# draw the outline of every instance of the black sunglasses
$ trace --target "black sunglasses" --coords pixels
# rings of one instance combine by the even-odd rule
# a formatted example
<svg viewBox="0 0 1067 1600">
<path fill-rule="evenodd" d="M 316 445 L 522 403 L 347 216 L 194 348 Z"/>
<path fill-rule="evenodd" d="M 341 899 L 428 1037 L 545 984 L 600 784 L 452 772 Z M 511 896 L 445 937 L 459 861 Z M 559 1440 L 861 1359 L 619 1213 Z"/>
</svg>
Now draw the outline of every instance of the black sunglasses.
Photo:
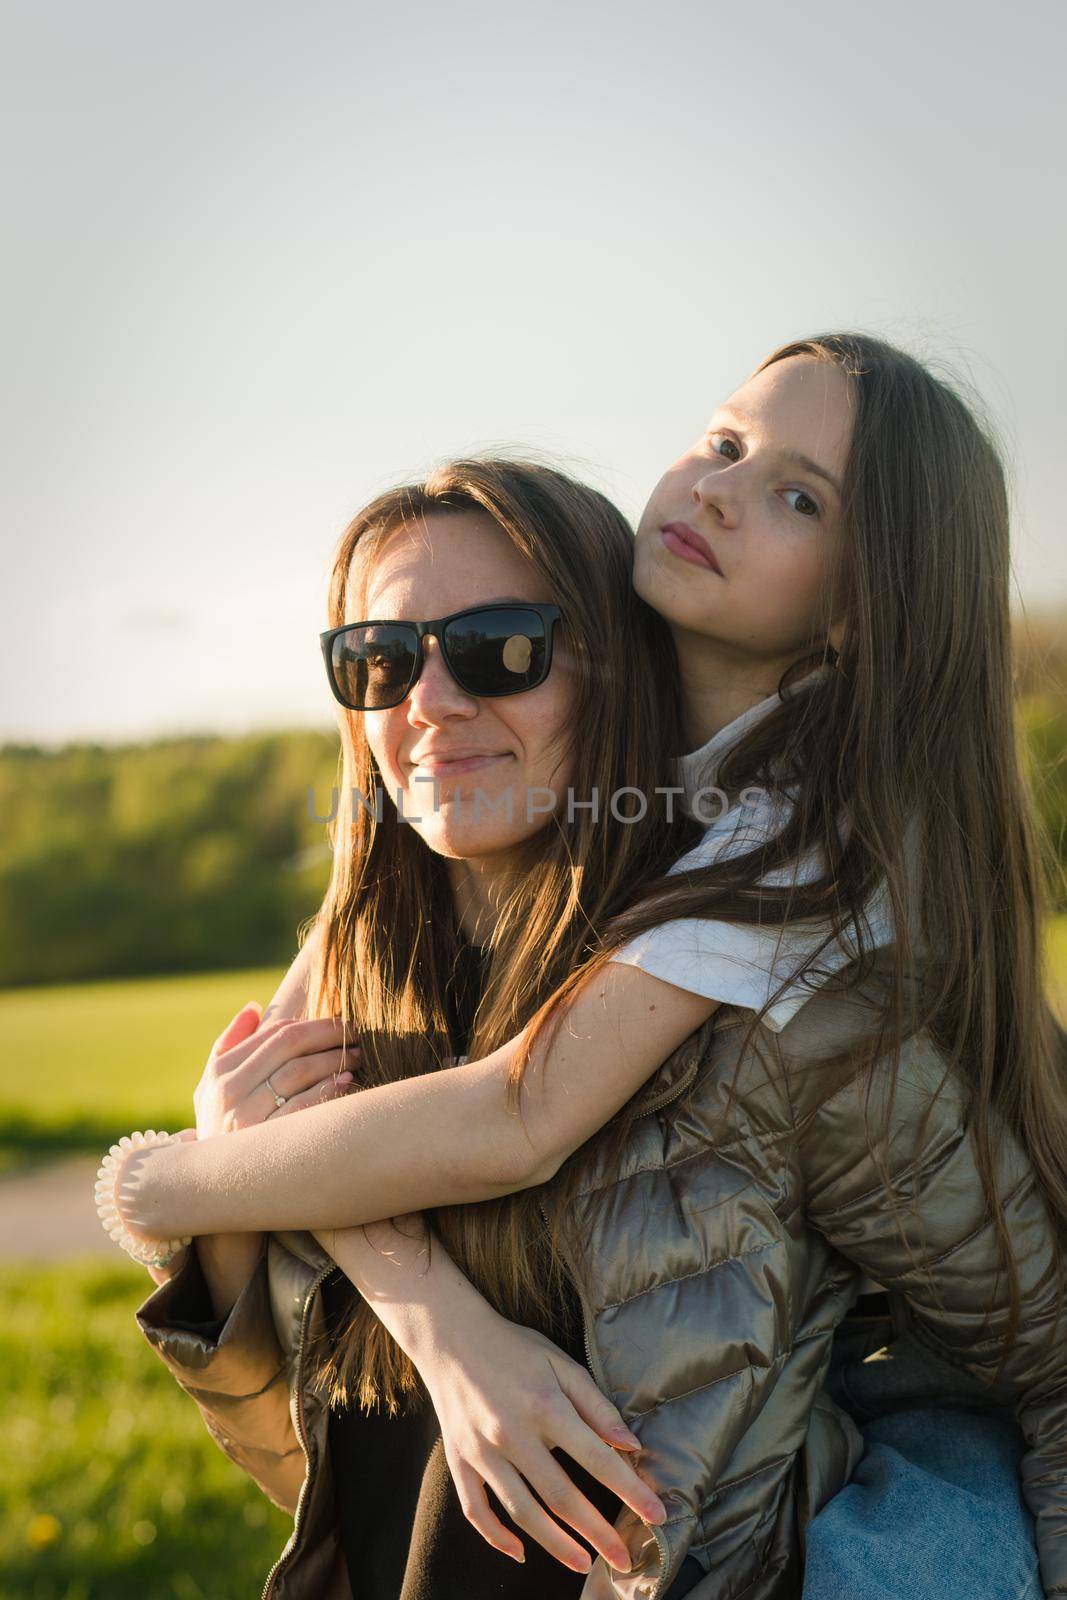
<svg viewBox="0 0 1067 1600">
<path fill-rule="evenodd" d="M 332 694 L 345 707 L 356 711 L 393 708 L 406 698 L 425 664 L 422 641 L 427 635 L 436 638 L 444 661 L 455 682 L 468 694 L 480 697 L 498 697 L 522 692 L 543 683 L 551 667 L 554 625 L 562 620 L 561 610 L 553 604 L 519 604 L 478 605 L 432 621 L 367 621 L 345 625 L 321 633 L 320 640 Z"/>
</svg>

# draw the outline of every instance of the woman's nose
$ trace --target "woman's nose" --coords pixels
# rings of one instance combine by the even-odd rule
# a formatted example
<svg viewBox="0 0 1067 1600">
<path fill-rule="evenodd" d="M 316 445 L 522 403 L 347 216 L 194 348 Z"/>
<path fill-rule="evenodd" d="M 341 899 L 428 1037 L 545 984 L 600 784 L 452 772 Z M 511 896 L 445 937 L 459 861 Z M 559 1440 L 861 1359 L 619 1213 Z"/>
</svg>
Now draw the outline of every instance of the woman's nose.
<svg viewBox="0 0 1067 1600">
<path fill-rule="evenodd" d="M 424 638 L 423 643 L 423 662 L 421 671 L 408 696 L 408 718 L 414 723 L 436 723 L 449 716 L 473 716 L 477 714 L 478 706 L 477 700 L 458 685 L 447 667 L 441 654 L 438 641 L 434 638 Z"/>
</svg>

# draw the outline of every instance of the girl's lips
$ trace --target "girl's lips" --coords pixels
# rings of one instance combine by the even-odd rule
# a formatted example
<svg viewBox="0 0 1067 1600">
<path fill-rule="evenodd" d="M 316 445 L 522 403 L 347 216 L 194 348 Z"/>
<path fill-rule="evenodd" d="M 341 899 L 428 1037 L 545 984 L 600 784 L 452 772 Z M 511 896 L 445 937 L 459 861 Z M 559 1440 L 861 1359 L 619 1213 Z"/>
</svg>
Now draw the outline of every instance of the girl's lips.
<svg viewBox="0 0 1067 1600">
<path fill-rule="evenodd" d="M 724 576 L 712 550 L 706 541 L 687 524 L 679 522 L 673 522 L 664 526 L 661 531 L 662 540 L 666 547 L 679 558 L 713 571 L 720 576 Z"/>
</svg>

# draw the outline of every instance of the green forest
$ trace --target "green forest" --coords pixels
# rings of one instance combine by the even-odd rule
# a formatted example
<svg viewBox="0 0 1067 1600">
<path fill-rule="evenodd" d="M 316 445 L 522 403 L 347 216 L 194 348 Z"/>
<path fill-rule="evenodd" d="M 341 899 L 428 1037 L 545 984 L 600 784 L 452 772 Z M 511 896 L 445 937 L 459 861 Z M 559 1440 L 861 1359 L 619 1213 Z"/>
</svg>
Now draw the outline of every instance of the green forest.
<svg viewBox="0 0 1067 1600">
<path fill-rule="evenodd" d="M 6 986 L 288 963 L 295 951 L 297 925 L 317 909 L 329 878 L 327 826 L 309 815 L 309 790 L 317 813 L 326 817 L 338 766 L 339 741 L 333 732 L 286 731 L 237 737 L 192 737 L 121 746 L 76 743 L 57 750 L 8 745 L 0 750 L 0 983 Z"/>
</svg>

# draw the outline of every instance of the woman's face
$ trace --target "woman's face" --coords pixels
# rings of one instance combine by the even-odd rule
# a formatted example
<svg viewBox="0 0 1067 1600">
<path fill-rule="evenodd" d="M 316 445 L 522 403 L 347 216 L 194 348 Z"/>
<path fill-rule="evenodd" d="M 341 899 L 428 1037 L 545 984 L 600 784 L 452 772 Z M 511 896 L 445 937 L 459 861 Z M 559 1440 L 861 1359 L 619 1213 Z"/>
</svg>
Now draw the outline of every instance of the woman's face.
<svg viewBox="0 0 1067 1600">
<path fill-rule="evenodd" d="M 752 377 L 713 414 L 707 432 L 663 475 L 642 516 L 636 538 L 634 580 L 636 591 L 670 623 L 681 653 L 698 653 L 702 642 L 715 642 L 717 660 L 775 675 L 809 650 L 811 634 L 840 544 L 840 490 L 853 428 L 848 380 L 838 366 L 806 356 L 786 358 Z M 835 604 L 830 640 L 839 648 L 844 624 Z"/>
<path fill-rule="evenodd" d="M 553 809 L 545 790 L 552 790 L 561 804 L 573 774 L 573 758 L 565 746 L 573 708 L 573 678 L 562 624 L 557 626 L 551 669 L 545 681 L 533 689 L 504 697 L 478 698 L 461 689 L 446 668 L 437 639 L 423 639 L 424 667 L 406 699 L 394 708 L 363 713 L 367 738 L 385 788 L 395 802 L 399 791 L 404 814 L 431 850 L 444 856 L 467 860 L 504 853 L 545 826 Z M 423 522 L 395 530 L 380 543 L 373 557 L 360 616 L 350 610 L 346 620 L 430 620 L 478 605 L 506 601 L 553 602 L 543 580 L 487 515 L 455 512 L 428 516 Z"/>
</svg>

